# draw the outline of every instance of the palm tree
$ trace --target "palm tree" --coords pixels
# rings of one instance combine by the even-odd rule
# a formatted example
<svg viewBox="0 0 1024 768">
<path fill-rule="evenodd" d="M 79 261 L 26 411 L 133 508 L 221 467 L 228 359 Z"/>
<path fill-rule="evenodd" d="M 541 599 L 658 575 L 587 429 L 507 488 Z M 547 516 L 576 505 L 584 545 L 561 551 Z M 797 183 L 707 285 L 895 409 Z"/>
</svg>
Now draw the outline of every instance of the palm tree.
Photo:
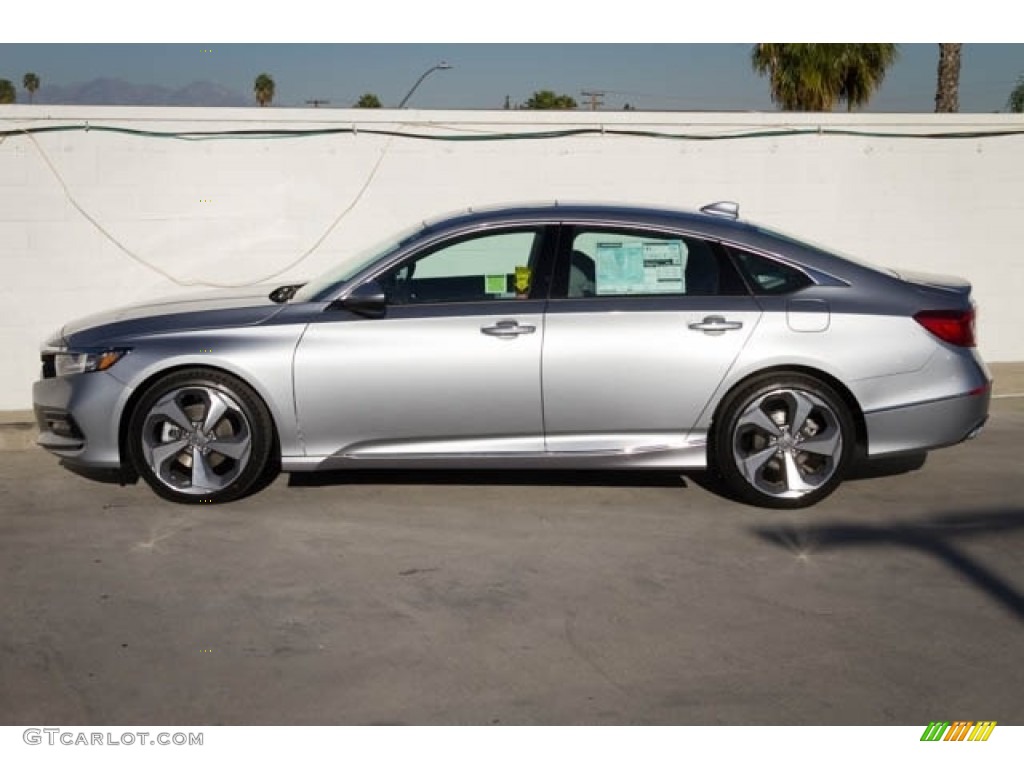
<svg viewBox="0 0 1024 768">
<path fill-rule="evenodd" d="M 354 106 L 358 108 L 381 108 L 382 104 L 378 96 L 373 93 L 364 93 L 359 99 Z"/>
<path fill-rule="evenodd" d="M 40 78 L 33 72 L 27 72 L 23 78 L 23 87 L 29 92 L 30 103 L 32 103 L 35 91 L 40 87 Z"/>
<path fill-rule="evenodd" d="M 828 88 L 821 76 L 820 50 L 816 45 L 764 43 L 755 45 L 751 55 L 752 66 L 759 75 L 769 75 L 772 101 L 786 110 L 819 111 L 831 110 L 835 98 L 834 91 Z"/>
<path fill-rule="evenodd" d="M 939 44 L 940 51 L 939 56 L 937 78 L 937 88 L 935 100 L 935 113 L 946 113 L 959 112 L 958 93 L 962 44 Z"/>
<path fill-rule="evenodd" d="M 254 88 L 254 93 L 259 106 L 264 107 L 271 103 L 273 99 L 275 90 L 275 85 L 274 81 L 270 75 L 266 73 L 262 73 L 255 79 Z"/>
<path fill-rule="evenodd" d="M 839 75 L 840 83 L 839 100 L 846 103 L 848 112 L 867 104 L 874 93 L 881 85 L 888 70 L 898 58 L 898 51 L 895 44 L 847 44 L 842 46 L 842 54 L 840 58 Z"/>
<path fill-rule="evenodd" d="M 1024 75 L 1020 75 L 1016 85 L 1008 97 L 1007 106 L 1008 111 L 1015 113 L 1020 113 L 1024 112 Z"/>
<path fill-rule="evenodd" d="M 4 79 L 0 79 L 0 104 L 7 104 L 14 103 L 16 99 L 16 93 L 14 85 L 10 80 Z"/>
<path fill-rule="evenodd" d="M 837 103 L 845 103 L 848 110 L 865 105 L 881 84 L 887 71 L 899 55 L 895 44 L 756 44 L 751 53 L 752 67 L 760 74 L 769 76 L 773 102 L 787 110 L 814 111 L 831 111 Z"/>
</svg>

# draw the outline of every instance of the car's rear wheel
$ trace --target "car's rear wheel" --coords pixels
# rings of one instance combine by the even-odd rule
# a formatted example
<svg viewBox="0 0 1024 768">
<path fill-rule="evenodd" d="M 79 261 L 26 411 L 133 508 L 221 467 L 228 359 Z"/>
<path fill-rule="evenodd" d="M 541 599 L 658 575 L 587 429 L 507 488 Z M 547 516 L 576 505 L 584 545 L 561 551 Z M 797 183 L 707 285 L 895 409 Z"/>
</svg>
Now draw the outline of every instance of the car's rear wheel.
<svg viewBox="0 0 1024 768">
<path fill-rule="evenodd" d="M 831 387 L 812 376 L 793 374 L 770 374 L 753 379 L 728 396 L 715 423 L 712 439 L 713 463 L 728 490 L 738 499 L 759 506 L 777 508 L 799 508 L 814 504 L 833 492 L 842 480 L 854 454 L 855 429 L 847 404 Z"/>
<path fill-rule="evenodd" d="M 138 401 L 129 422 L 127 445 L 129 455 L 136 470 L 159 496 L 179 503 L 218 503 L 236 499 L 251 491 L 272 468 L 273 424 L 265 405 L 255 392 L 241 380 L 222 372 L 204 369 L 185 369 L 168 375 L 152 385 Z"/>
</svg>

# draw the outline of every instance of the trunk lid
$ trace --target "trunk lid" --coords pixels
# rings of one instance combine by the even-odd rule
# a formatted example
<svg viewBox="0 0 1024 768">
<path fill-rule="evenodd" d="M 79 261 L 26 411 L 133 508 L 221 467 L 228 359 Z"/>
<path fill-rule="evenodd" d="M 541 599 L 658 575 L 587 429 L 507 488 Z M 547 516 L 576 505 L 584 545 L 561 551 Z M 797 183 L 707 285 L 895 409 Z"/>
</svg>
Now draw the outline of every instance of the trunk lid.
<svg viewBox="0 0 1024 768">
<path fill-rule="evenodd" d="M 968 298 L 971 293 L 972 287 L 970 282 L 962 278 L 954 276 L 902 270 L 894 270 L 901 280 L 915 285 L 958 295 Z"/>
</svg>

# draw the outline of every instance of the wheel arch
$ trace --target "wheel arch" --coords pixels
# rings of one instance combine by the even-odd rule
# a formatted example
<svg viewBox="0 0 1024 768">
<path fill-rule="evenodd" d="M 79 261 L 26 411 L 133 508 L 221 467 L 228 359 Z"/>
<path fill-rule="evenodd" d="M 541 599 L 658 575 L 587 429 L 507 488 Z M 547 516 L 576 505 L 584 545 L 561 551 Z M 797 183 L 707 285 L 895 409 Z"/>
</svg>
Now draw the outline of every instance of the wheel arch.
<svg viewBox="0 0 1024 768">
<path fill-rule="evenodd" d="M 727 391 L 719 400 L 714 411 L 708 432 L 709 437 L 715 434 L 715 427 L 732 395 L 755 379 L 768 375 L 800 374 L 817 379 L 833 389 L 843 400 L 848 409 L 855 426 L 856 448 L 859 457 L 867 450 L 867 431 L 866 422 L 862 408 L 850 389 L 841 380 L 826 372 L 810 366 L 794 364 L 781 364 L 751 372 L 733 383 Z"/>
<path fill-rule="evenodd" d="M 274 412 L 263 393 L 249 380 L 232 369 L 206 364 L 182 363 L 152 372 L 134 388 L 121 411 L 118 426 L 118 449 L 122 470 L 134 473 L 134 469 L 130 466 L 130 461 L 126 461 L 128 432 L 132 416 L 139 401 L 158 381 L 177 372 L 185 370 L 204 370 L 232 377 L 242 382 L 259 398 L 270 420 L 272 427 L 272 441 L 271 456 L 279 463 L 281 454 L 280 429 Z"/>
</svg>

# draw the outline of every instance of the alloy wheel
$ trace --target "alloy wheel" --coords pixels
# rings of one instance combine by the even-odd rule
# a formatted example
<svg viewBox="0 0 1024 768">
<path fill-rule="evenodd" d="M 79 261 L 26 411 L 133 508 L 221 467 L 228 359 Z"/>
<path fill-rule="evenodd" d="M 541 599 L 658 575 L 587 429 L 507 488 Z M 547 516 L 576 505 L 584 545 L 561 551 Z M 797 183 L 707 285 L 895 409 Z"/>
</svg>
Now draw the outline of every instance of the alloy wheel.
<svg viewBox="0 0 1024 768">
<path fill-rule="evenodd" d="M 183 494 L 206 495 L 222 491 L 238 479 L 248 465 L 252 449 L 252 428 L 245 411 L 232 394 L 210 385 L 181 386 L 166 392 L 148 409 L 142 426 L 141 441 L 142 456 L 155 477 L 170 490 Z"/>
<path fill-rule="evenodd" d="M 823 395 L 807 389 L 792 387 L 780 387 L 761 391 L 741 405 L 733 421 L 731 445 L 732 463 L 745 482 L 760 494 L 780 502 L 797 501 L 833 485 L 831 481 L 838 480 L 837 473 L 844 464 L 848 446 L 844 438 L 844 417 L 840 415 L 840 408 Z"/>
</svg>

